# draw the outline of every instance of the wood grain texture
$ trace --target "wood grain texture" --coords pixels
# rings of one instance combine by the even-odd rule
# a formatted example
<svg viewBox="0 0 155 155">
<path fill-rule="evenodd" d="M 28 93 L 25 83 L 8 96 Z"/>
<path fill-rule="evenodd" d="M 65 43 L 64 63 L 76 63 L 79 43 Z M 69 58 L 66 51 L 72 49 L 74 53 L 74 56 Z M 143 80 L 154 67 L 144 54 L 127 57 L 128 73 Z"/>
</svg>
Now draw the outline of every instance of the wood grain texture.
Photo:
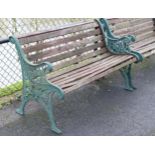
<svg viewBox="0 0 155 155">
<path fill-rule="evenodd" d="M 93 20 L 89 20 L 91 21 L 78 23 L 67 26 L 61 27 L 54 30 L 42 31 L 44 32 L 30 34 L 20 38 L 20 42 L 24 45 L 23 49 L 28 56 L 30 60 L 38 63 L 46 61 L 53 63 L 53 72 L 47 75 L 47 77 L 50 81 L 59 86 L 67 93 L 100 78 L 117 70 L 123 67 L 136 61 L 134 57 L 130 55 L 113 55 L 107 51 L 104 41 L 104 37 L 102 36 L 98 24 Z M 119 35 L 122 36 L 126 35 L 131 34 L 136 36 L 136 42 L 131 45 L 133 49 L 142 53 L 145 58 L 155 53 L 155 31 L 154 24 L 152 19 L 142 18 L 144 19 L 132 18 L 134 19 L 129 18 L 125 19 L 109 19 L 110 25 L 115 35 Z"/>
</svg>

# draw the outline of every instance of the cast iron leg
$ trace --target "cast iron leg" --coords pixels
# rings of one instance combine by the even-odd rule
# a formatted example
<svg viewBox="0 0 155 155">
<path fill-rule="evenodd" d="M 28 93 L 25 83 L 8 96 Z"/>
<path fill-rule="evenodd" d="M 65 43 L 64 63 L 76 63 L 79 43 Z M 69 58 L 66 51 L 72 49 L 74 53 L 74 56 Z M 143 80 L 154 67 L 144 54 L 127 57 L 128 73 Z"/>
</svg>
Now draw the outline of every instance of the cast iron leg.
<svg viewBox="0 0 155 155">
<path fill-rule="evenodd" d="M 44 107 L 46 112 L 47 112 L 49 119 L 51 127 L 51 130 L 58 134 L 61 134 L 62 133 L 60 129 L 56 126 L 55 119 L 53 113 L 53 108 L 52 97 L 53 96 L 49 95 L 46 97 L 44 96 L 40 101 L 40 102 L 43 106 Z"/>
<path fill-rule="evenodd" d="M 22 100 L 22 101 L 19 107 L 19 108 L 16 109 L 16 113 L 21 114 L 19 115 L 24 115 L 24 111 L 25 107 L 29 101 L 28 97 L 24 96 L 24 95 L 23 93 Z"/>
<path fill-rule="evenodd" d="M 125 83 L 125 89 L 129 91 L 132 91 L 136 89 L 136 86 L 135 88 L 132 82 L 131 71 L 131 67 L 132 65 L 131 64 L 127 66 L 122 68 L 121 70 L 120 68 L 120 71 L 124 79 Z"/>
</svg>

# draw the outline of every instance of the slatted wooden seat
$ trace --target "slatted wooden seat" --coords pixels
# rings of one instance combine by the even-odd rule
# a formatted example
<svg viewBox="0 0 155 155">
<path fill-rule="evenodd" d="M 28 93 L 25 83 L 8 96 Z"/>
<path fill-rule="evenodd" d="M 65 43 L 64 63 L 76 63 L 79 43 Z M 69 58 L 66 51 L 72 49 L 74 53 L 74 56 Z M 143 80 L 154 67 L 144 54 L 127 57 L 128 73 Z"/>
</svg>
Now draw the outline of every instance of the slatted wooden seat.
<svg viewBox="0 0 155 155">
<path fill-rule="evenodd" d="M 81 62 L 77 64 L 72 63 L 73 67 L 70 67 L 70 63 L 68 68 L 64 69 L 64 72 L 55 71 L 49 78 L 52 82 L 60 86 L 66 93 L 78 88 L 85 84 L 89 83 L 102 77 L 112 72 L 121 68 L 134 61 L 132 56 L 117 56 L 110 53 L 107 50 L 104 46 L 104 42 L 102 45 L 99 41 L 99 46 L 97 45 L 99 49 L 96 50 L 89 53 L 85 56 L 87 58 L 83 58 Z M 122 20 L 122 24 L 117 22 L 112 28 L 113 29 L 115 34 L 120 35 L 134 34 L 137 38 L 135 43 L 132 45 L 133 49 L 137 50 L 141 53 L 146 57 L 153 54 L 154 53 L 155 45 L 155 38 L 154 27 L 152 19 L 125 19 L 127 20 Z M 100 33 L 97 37 L 93 35 L 93 38 L 99 38 L 100 41 L 102 41 L 101 31 Z M 129 22 L 128 20 L 132 21 L 128 28 L 125 24 Z M 75 61 L 77 61 L 78 57 L 82 57 L 84 56 L 79 56 L 75 58 Z M 113 20 L 111 20 L 111 23 L 113 23 Z"/>
<path fill-rule="evenodd" d="M 96 21 L 92 19 L 87 22 L 81 22 L 57 28 L 53 30 L 47 30 L 42 32 L 38 32 L 18 37 L 18 40 L 24 52 L 27 56 L 28 60 L 36 64 L 46 62 L 52 63 L 53 68 L 52 72 L 48 72 L 47 77 L 50 82 L 60 89 L 65 93 L 70 92 L 82 86 L 100 78 L 110 73 L 136 62 L 136 58 L 131 55 L 117 55 L 110 53 L 105 44 L 104 37 L 102 33 L 99 25 Z M 108 19 L 109 23 L 112 30 L 115 35 L 123 36 L 126 35 L 131 34 L 136 36 L 136 41 L 130 46 L 136 51 L 137 51 L 143 55 L 143 57 L 148 57 L 155 53 L 155 42 L 154 23 L 152 19 Z M 56 126 L 52 124 L 52 130 L 58 133 L 61 131 L 56 128 Z M 18 112 L 18 113 L 23 114 L 23 106 L 22 106 Z M 49 116 L 51 120 L 53 119 L 53 115 Z M 19 50 L 17 46 L 15 47 Z M 53 120 L 50 121 L 53 123 Z"/>
</svg>

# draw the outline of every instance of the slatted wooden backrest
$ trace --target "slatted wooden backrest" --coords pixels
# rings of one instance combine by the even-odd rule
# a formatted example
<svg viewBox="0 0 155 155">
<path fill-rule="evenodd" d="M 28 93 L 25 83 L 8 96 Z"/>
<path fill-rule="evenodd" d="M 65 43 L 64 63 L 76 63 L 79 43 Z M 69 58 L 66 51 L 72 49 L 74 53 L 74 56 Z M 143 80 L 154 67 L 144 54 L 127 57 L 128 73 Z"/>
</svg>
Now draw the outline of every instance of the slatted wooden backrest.
<svg viewBox="0 0 155 155">
<path fill-rule="evenodd" d="M 29 60 L 38 63 L 46 61 L 52 62 L 56 70 L 58 70 L 84 61 L 92 59 L 90 58 L 99 57 L 95 59 L 95 61 L 99 60 L 110 55 L 107 51 L 104 44 L 104 40 L 99 27 L 97 23 L 93 19 L 89 21 L 73 24 L 63 27 L 58 28 L 54 30 L 48 30 L 43 32 L 39 32 L 35 33 L 19 38 L 20 42 L 23 46 L 24 51 L 28 56 Z M 154 36 L 154 28 L 152 19 L 109 19 L 110 25 L 113 31 L 116 35 L 121 35 L 132 34 L 136 36 L 137 42 Z M 93 60 L 87 62 L 88 64 L 93 62 Z"/>
<path fill-rule="evenodd" d="M 56 30 L 51 30 L 40 33 L 36 33 L 19 38 L 20 42 L 23 46 L 24 52 L 28 55 L 28 59 L 34 62 L 38 63 L 46 61 L 53 63 L 56 69 L 59 69 L 64 67 L 70 65 L 77 63 L 82 60 L 89 57 L 86 53 L 92 53 L 92 51 L 97 51 L 93 53 L 93 56 L 98 55 L 96 54 L 101 53 L 101 48 L 103 48 L 103 40 L 98 24 L 92 20 L 91 20 L 87 22 L 82 22 L 77 24 L 73 24 L 65 27 L 54 29 Z"/>
<path fill-rule="evenodd" d="M 123 36 L 124 35 L 131 34 L 136 36 L 136 42 L 138 42 L 145 39 L 149 38 L 155 35 L 154 31 L 155 29 L 153 21 L 151 18 L 127 18 L 123 19 L 110 19 L 109 22 L 114 33 L 117 35 Z"/>
</svg>

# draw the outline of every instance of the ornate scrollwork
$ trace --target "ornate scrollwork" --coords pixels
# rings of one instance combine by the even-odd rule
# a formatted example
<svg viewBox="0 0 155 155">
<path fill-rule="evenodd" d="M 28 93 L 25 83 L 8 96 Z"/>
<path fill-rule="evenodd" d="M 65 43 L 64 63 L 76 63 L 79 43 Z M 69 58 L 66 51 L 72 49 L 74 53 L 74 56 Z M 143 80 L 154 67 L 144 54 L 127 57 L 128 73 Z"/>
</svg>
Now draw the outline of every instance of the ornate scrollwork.
<svg viewBox="0 0 155 155">
<path fill-rule="evenodd" d="M 62 89 L 55 85 L 49 82 L 46 78 L 46 74 L 52 71 L 52 64 L 47 62 L 44 62 L 40 64 L 34 64 L 28 61 L 28 60 L 22 49 L 20 44 L 17 38 L 13 36 L 9 38 L 9 39 L 11 43 L 15 44 L 16 49 L 18 54 L 21 65 L 22 71 L 23 87 L 23 91 L 22 102 L 20 106 L 17 110 L 17 113 L 22 114 L 24 114 L 24 109 L 29 100 L 34 100 L 42 104 L 48 114 L 51 125 L 51 128 L 54 132 L 59 133 L 61 132 L 56 126 L 54 119 L 52 108 L 52 105 L 51 94 L 56 93 L 59 98 L 62 99 L 64 96 Z"/>
<path fill-rule="evenodd" d="M 96 20 L 98 23 L 101 29 L 102 33 L 104 37 L 105 43 L 107 48 L 111 53 L 119 55 L 125 54 L 129 55 L 133 55 L 135 58 L 136 56 L 137 62 L 143 61 L 143 56 L 139 52 L 135 51 L 130 48 L 130 44 L 136 40 L 134 36 L 132 35 L 125 36 L 121 37 L 115 36 L 110 29 L 110 28 L 106 19 L 101 18 Z"/>
</svg>

